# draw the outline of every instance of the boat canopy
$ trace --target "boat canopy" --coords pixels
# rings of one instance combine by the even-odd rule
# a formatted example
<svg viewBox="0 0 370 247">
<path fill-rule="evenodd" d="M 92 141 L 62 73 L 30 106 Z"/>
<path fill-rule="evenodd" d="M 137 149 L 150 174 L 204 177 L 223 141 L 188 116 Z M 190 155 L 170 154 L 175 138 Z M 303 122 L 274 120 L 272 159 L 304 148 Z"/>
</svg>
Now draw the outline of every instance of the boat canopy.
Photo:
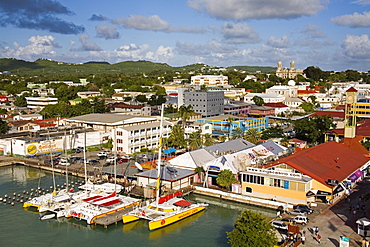
<svg viewBox="0 0 370 247">
<path fill-rule="evenodd" d="M 96 195 L 98 196 L 95 196 L 83 199 L 83 201 L 87 202 L 103 197 L 100 195 Z"/>
<path fill-rule="evenodd" d="M 113 205 L 115 204 L 122 203 L 122 200 L 118 199 L 114 199 L 116 200 L 113 200 L 100 204 L 100 206 L 108 207 Z"/>
<path fill-rule="evenodd" d="M 174 203 L 173 204 L 177 206 L 186 207 L 194 203 L 185 200 L 181 200 L 179 201 L 178 201 Z"/>
</svg>

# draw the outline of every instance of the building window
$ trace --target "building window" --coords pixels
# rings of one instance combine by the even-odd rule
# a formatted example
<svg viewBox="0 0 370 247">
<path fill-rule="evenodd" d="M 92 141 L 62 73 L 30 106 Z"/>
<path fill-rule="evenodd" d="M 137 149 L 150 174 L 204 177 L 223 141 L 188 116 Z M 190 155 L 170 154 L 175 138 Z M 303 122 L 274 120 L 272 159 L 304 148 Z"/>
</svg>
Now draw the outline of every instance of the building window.
<svg viewBox="0 0 370 247">
<path fill-rule="evenodd" d="M 246 192 L 248 193 L 252 193 L 252 188 L 250 187 L 246 187 Z"/>
<path fill-rule="evenodd" d="M 123 134 L 122 131 L 117 131 L 117 135 L 120 136 L 124 135 Z"/>
<path fill-rule="evenodd" d="M 123 140 L 121 139 L 117 139 L 117 143 L 122 144 L 123 142 Z"/>
</svg>

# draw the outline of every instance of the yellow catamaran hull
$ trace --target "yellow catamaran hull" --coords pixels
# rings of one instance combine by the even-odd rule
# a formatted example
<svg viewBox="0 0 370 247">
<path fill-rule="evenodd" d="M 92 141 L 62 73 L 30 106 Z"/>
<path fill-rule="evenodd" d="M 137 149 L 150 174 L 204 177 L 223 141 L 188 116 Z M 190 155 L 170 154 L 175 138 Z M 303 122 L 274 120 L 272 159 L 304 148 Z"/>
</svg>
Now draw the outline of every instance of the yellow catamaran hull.
<svg viewBox="0 0 370 247">
<path fill-rule="evenodd" d="M 169 216 L 170 217 L 163 218 L 159 220 L 154 220 L 149 222 L 149 230 L 155 230 L 169 225 L 174 223 L 191 216 L 198 213 L 202 211 L 207 207 L 204 206 L 199 206 L 201 207 L 192 208 L 181 213 Z"/>
</svg>

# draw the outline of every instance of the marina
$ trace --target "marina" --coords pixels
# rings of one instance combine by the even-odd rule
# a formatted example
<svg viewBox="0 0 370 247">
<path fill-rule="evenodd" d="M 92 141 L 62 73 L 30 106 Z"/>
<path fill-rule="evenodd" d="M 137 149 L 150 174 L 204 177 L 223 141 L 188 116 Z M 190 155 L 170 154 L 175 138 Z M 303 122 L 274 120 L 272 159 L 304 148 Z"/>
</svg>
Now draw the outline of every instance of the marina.
<svg viewBox="0 0 370 247">
<path fill-rule="evenodd" d="M 190 246 L 227 246 L 226 232 L 232 230 L 234 222 L 242 209 L 250 209 L 263 214 L 268 218 L 273 218 L 276 214 L 275 210 L 248 205 L 200 195 L 191 195 L 184 197 L 189 201 L 209 203 L 209 207 L 204 211 L 166 227 L 153 231 L 149 231 L 147 221 L 140 220 L 129 224 L 124 224 L 120 221 L 105 228 L 104 225 L 89 225 L 84 221 L 74 218 L 54 218 L 40 221 L 38 212 L 33 209 L 23 209 L 21 202 L 15 202 L 14 207 L 7 203 L 0 203 L 0 215 L 2 219 L 0 226 L 3 236 L 8 236 L 1 241 L 3 246 L 90 246 L 108 245 L 113 246 L 136 246 Z M 50 172 L 21 165 L 0 167 L 0 185 L 1 197 L 15 193 L 24 196 L 23 191 L 29 191 L 33 188 L 49 188 L 52 183 L 52 176 Z M 56 184 L 61 185 L 65 183 L 65 176 L 60 174 L 55 175 Z M 82 179 L 71 175 L 70 180 L 75 185 Z M 22 237 L 18 237 L 21 231 Z"/>
</svg>

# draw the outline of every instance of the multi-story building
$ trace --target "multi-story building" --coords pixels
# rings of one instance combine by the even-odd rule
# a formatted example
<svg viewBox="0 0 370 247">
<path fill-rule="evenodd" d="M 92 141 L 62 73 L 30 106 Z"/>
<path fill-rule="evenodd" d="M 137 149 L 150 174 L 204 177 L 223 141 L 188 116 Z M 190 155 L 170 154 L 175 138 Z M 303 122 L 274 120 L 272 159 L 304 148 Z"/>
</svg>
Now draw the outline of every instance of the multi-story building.
<svg viewBox="0 0 370 247">
<path fill-rule="evenodd" d="M 66 123 L 70 125 L 76 125 L 80 127 L 89 127 L 96 131 L 101 132 L 102 139 L 100 141 L 101 143 L 107 141 L 107 137 L 117 141 L 113 142 L 115 151 L 115 148 L 119 154 L 130 154 L 141 151 L 142 148 L 155 149 L 159 147 L 160 129 L 160 122 L 158 118 L 154 117 L 135 116 L 119 114 L 88 114 L 86 115 L 66 119 Z M 171 131 L 172 123 L 164 120 L 163 129 L 163 137 L 168 137 Z M 106 136 L 107 133 L 109 137 Z"/>
<path fill-rule="evenodd" d="M 276 76 L 286 79 L 286 78 L 290 78 L 294 79 L 295 78 L 299 75 L 305 76 L 303 70 L 301 69 L 295 69 L 295 62 L 293 61 L 290 62 L 290 68 L 283 68 L 282 65 L 282 61 L 280 61 L 279 60 L 278 65 L 276 72 Z"/>
<path fill-rule="evenodd" d="M 48 105 L 58 104 L 58 98 L 46 97 L 25 97 L 25 98 L 27 102 L 27 107 L 33 110 L 39 111 L 41 110 Z"/>
<path fill-rule="evenodd" d="M 194 90 L 193 89 L 183 92 L 184 105 L 191 105 L 195 113 L 199 113 L 203 117 L 207 117 L 220 115 L 224 113 L 224 91 L 220 91 Z M 180 104 L 179 102 L 179 106 L 181 106 Z"/>
<path fill-rule="evenodd" d="M 191 76 L 191 84 L 194 85 L 227 85 L 228 83 L 228 78 L 227 76 L 219 75 L 198 75 L 196 76 Z"/>
</svg>

